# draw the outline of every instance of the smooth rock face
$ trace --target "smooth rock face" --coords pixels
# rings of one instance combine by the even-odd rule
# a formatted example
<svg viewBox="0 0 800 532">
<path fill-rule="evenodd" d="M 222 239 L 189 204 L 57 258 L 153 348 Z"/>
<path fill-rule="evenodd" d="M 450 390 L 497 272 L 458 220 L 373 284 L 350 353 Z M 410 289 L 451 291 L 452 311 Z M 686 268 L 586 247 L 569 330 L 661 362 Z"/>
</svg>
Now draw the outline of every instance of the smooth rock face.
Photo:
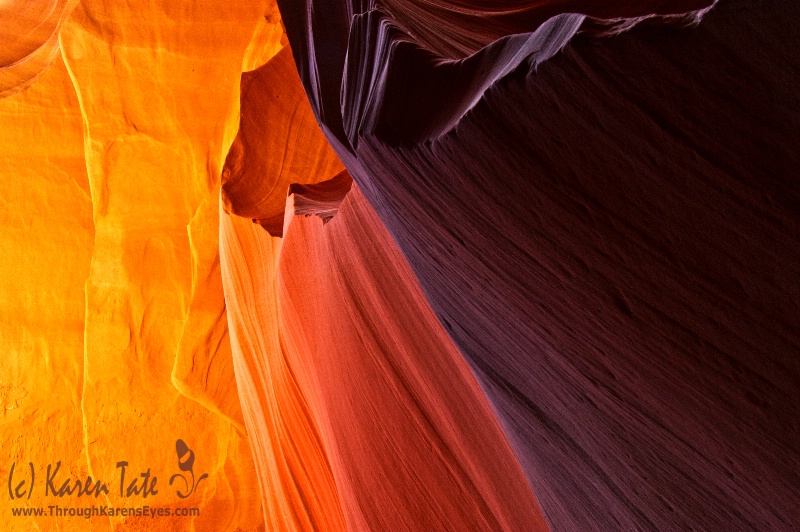
<svg viewBox="0 0 800 532">
<path fill-rule="evenodd" d="M 93 476 L 111 478 L 119 455 L 128 456 L 127 462 L 166 472 L 175 469 L 173 454 L 153 449 L 171 449 L 180 437 L 198 454 L 197 467 L 211 475 L 205 484 L 181 504 L 208 508 L 195 519 L 201 528 L 254 528 L 261 519 L 251 488 L 255 475 L 250 458 L 234 443 L 241 416 L 237 398 L 230 393 L 233 377 L 224 330 L 225 320 L 220 278 L 210 282 L 216 263 L 216 201 L 222 157 L 235 126 L 242 58 L 265 6 L 243 3 L 235 8 L 203 9 L 171 3 L 131 5 L 123 9 L 110 3 L 83 1 L 60 33 L 63 51 L 86 121 L 86 161 L 92 192 L 95 235 L 90 274 L 86 283 L 85 361 L 83 391 L 86 451 Z M 176 505 L 175 494 L 165 487 L 150 504 L 158 506 Z M 159 522 L 160 527 L 187 527 L 193 520 L 179 517 Z M 215 79 L 215 89 L 198 98 L 198 87 L 208 79 Z M 133 430 L 137 437 L 120 440 L 119 434 Z"/>
<path fill-rule="evenodd" d="M 2 0 L 0 4 L 0 97 L 8 96 L 26 88 L 44 72 L 59 54 L 59 30 L 77 4 L 77 0 Z"/>
<path fill-rule="evenodd" d="M 358 189 L 350 190 L 334 217 L 330 217 L 333 190 L 348 191 L 350 178 L 345 174 L 332 182 L 297 188 L 288 199 L 283 244 L 256 225 L 232 215 L 222 215 L 221 243 L 223 274 L 237 370 L 248 429 L 252 439 L 268 502 L 268 529 L 371 530 L 546 530 L 545 523 L 523 474 L 478 384 L 431 310 L 405 260 Z"/>
<path fill-rule="evenodd" d="M 0 479 L 7 480 L 11 464 L 62 462 L 72 477 L 116 478 L 115 463 L 126 459 L 133 476 L 148 468 L 159 475 L 159 492 L 143 502 L 152 508 L 198 507 L 195 517 L 12 517 L 11 508 L 29 504 L 0 495 L 0 530 L 308 531 L 439 530 L 795 530 L 800 519 L 800 195 L 800 113 L 797 11 L 789 0 L 766 3 L 735 0 L 518 1 L 430 0 L 232 2 L 66 0 L 0 1 Z M 208 474 L 189 499 L 177 500 L 167 475 L 190 470 Z M 110 494 L 96 499 L 66 496 L 61 506 L 133 505 Z"/>
<path fill-rule="evenodd" d="M 5 353 L 0 371 L 0 394 L 4 408 L 0 446 L 5 457 L 0 467 L 4 487 L 12 464 L 36 463 L 39 487 L 28 505 L 185 507 L 200 509 L 199 517 L 11 518 L 11 507 L 23 504 L 2 498 L 1 530 L 263 530 L 263 509 L 233 372 L 218 255 L 219 185 L 222 163 L 238 127 L 239 85 L 243 68 L 256 68 L 282 47 L 274 3 L 252 1 L 217 7 L 186 2 L 107 2 L 86 0 L 75 8 L 68 21 L 51 20 L 72 5 L 52 4 L 53 16 L 35 21 L 41 7 L 19 5 L 10 32 L 17 32 L 13 68 L 32 54 L 40 54 L 37 42 L 54 33 L 54 64 L 34 81 L 19 78 L 11 96 L 0 99 L 3 212 L 0 234 L 2 254 L 0 339 Z M 100 497 L 44 498 L 44 467 L 61 460 L 63 477 L 107 479 L 113 492 Z M 208 475 L 189 498 L 179 500 L 168 480 L 178 469 L 175 452 L 176 440 L 182 438 L 194 454 L 194 473 Z M 128 479 L 148 470 L 158 477 L 157 493 L 137 502 L 118 497 L 119 461 L 128 461 Z"/>
<path fill-rule="evenodd" d="M 799 520 L 797 499 L 800 488 L 800 328 L 798 158 L 800 152 L 796 10 L 791 2 L 750 3 L 721 0 L 694 28 L 660 27 L 655 19 L 614 37 L 571 36 L 583 23 L 577 15 L 561 15 L 531 34 L 505 38 L 459 63 L 443 59 L 388 9 L 363 12 L 362 3 L 279 2 L 304 85 L 328 138 L 411 264 L 432 307 L 487 392 L 553 530 L 791 530 Z M 471 28 L 454 24 L 441 33 L 446 39 L 470 38 Z"/>
<path fill-rule="evenodd" d="M 87 473 L 83 441 L 81 402 L 84 362 L 83 339 L 85 318 L 84 283 L 88 276 L 94 232 L 91 214 L 92 207 L 84 160 L 80 108 L 63 61 L 59 57 L 29 90 L 0 99 L 0 273 L 0 463 L 0 476 L 3 480 L 0 530 L 31 530 L 35 525 L 46 531 L 46 521 L 12 519 L 6 487 L 11 463 L 25 468 L 28 463 L 47 464 L 54 458 L 73 465 L 76 472 Z M 68 498 L 64 504 L 76 503 L 78 499 Z M 58 457 L 53 456 L 53 448 L 58 448 Z"/>
<path fill-rule="evenodd" d="M 282 231 L 287 190 L 292 183 L 315 183 L 328 180 L 343 170 L 343 166 L 320 130 L 297 73 L 290 47 L 285 47 L 273 58 L 257 69 L 242 75 L 241 90 L 241 118 L 239 130 L 227 156 L 222 175 L 222 196 L 226 211 L 257 221 L 274 236 L 282 236 Z"/>
</svg>

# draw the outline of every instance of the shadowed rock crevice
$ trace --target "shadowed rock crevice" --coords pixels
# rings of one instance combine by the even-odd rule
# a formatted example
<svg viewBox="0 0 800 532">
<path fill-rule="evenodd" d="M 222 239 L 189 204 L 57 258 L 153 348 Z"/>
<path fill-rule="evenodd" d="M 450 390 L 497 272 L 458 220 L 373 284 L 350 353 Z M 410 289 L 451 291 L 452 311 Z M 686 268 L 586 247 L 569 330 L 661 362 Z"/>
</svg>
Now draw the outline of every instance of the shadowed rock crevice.
<svg viewBox="0 0 800 532">
<path fill-rule="evenodd" d="M 436 314 L 477 375 L 511 441 L 551 527 L 556 530 L 681 529 L 787 529 L 800 519 L 795 501 L 800 485 L 800 359 L 800 286 L 798 158 L 800 151 L 800 103 L 795 86 L 799 79 L 797 13 L 790 1 L 750 4 L 720 1 L 693 27 L 641 24 L 606 39 L 579 33 L 547 61 L 501 71 L 505 55 L 491 56 L 514 36 L 497 42 L 458 63 L 417 35 L 387 13 L 371 23 L 374 12 L 353 18 L 371 6 L 341 7 L 325 0 L 280 3 L 301 78 L 326 135 L 408 260 Z M 477 35 L 455 15 L 451 26 L 442 25 L 441 35 Z M 503 73 L 484 89 L 479 80 L 492 68 Z M 314 83 L 314 71 L 330 72 L 324 84 Z M 329 19 L 303 18 L 310 11 L 326 13 Z M 485 60 L 471 75 L 461 66 Z M 442 88 L 429 100 L 428 82 Z M 354 23 L 347 47 L 345 21 Z M 350 53 L 369 60 L 350 62 Z M 338 67 L 347 55 L 348 69 Z"/>
</svg>

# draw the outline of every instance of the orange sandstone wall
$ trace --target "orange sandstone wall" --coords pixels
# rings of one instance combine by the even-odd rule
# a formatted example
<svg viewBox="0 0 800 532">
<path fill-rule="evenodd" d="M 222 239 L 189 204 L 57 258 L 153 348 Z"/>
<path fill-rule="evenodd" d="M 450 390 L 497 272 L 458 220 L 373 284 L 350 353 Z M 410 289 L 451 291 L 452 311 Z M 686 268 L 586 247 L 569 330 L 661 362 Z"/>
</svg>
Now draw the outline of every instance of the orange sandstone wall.
<svg viewBox="0 0 800 532">
<path fill-rule="evenodd" d="M 264 530 L 262 504 L 233 372 L 218 254 L 218 206 L 220 168 L 238 127 L 239 87 L 242 70 L 256 68 L 281 49 L 282 29 L 275 5 L 265 1 L 217 5 L 178 1 L 121 3 L 85 0 L 76 2 L 3 3 L 0 82 L 0 185 L 3 211 L 0 215 L 0 385 L 0 474 L 4 491 L 0 501 L 0 530 Z M 55 505 L 83 507 L 93 505 L 199 508 L 199 517 L 14 517 L 11 508 Z M 56 487 L 66 480 L 105 480 L 110 494 L 59 497 L 45 496 L 46 466 L 61 461 Z M 184 481 L 169 485 L 170 476 L 179 472 L 176 440 L 183 439 L 194 454 L 193 474 L 208 474 L 186 500 L 176 496 Z M 119 461 L 127 461 L 127 484 L 146 471 L 159 479 L 148 497 L 119 497 Z M 5 487 L 14 464 L 14 485 L 27 478 L 23 492 L 30 487 L 29 463 L 35 464 L 32 497 L 10 498 Z"/>
<path fill-rule="evenodd" d="M 10 465 L 16 462 L 23 471 L 31 461 L 41 465 L 58 459 L 70 465 L 76 473 L 86 474 L 87 468 L 83 439 L 82 392 L 84 373 L 84 332 L 85 314 L 84 283 L 89 274 L 93 239 L 92 206 L 84 161 L 80 110 L 64 62 L 59 58 L 28 90 L 0 99 L 0 229 L 0 423 L 0 473 L 2 488 L 0 529 L 26 531 L 37 527 L 48 531 L 45 520 L 13 519 L 9 516 L 11 504 L 6 488 Z M 79 530 L 90 530 L 84 524 Z"/>
</svg>

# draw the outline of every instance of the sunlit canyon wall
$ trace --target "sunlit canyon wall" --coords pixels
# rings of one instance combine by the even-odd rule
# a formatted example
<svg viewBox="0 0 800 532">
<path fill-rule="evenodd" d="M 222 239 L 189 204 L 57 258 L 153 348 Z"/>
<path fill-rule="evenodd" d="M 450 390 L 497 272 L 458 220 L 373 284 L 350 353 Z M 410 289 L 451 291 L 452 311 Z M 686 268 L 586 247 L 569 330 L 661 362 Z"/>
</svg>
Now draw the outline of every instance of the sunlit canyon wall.
<svg viewBox="0 0 800 532">
<path fill-rule="evenodd" d="M 0 3 L 0 383 L 0 530 L 332 530 L 566 530 L 796 530 L 800 511 L 800 124 L 798 12 L 791 2 L 621 0 L 617 2 L 422 0 L 231 2 L 8 1 Z M 161 516 L 51 516 L 48 506 L 150 507 Z M 47 466 L 61 462 L 56 483 L 107 480 L 109 493 L 46 493 Z M 157 493 L 119 493 L 120 461 L 127 462 L 127 482 L 158 477 Z M 46 514 L 14 514 L 42 507 Z"/>
</svg>

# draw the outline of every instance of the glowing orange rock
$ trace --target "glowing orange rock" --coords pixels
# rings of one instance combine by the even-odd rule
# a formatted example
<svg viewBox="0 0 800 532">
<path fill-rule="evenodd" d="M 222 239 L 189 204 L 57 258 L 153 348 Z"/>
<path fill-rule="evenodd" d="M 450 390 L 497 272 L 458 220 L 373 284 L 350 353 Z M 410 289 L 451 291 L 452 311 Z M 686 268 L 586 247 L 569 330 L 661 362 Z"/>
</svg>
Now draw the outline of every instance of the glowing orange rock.
<svg viewBox="0 0 800 532">
<path fill-rule="evenodd" d="M 59 55 L 58 31 L 77 3 L 77 0 L 3 0 L 0 4 L 0 98 L 23 89 L 35 80 L 51 63 Z"/>
<path fill-rule="evenodd" d="M 270 514 L 268 525 L 282 529 L 309 530 L 322 519 L 339 530 L 341 512 L 349 530 L 546 530 L 538 505 L 487 402 L 470 371 L 431 311 L 407 263 L 357 188 L 351 190 L 333 219 L 330 206 L 350 188 L 350 177 L 344 172 L 333 183 L 296 187 L 288 200 L 284 243 L 244 219 L 223 214 L 221 220 L 222 269 L 240 392 L 255 454 L 265 460 L 258 464 Z M 304 519 L 296 519 L 297 498 L 327 501 L 302 514 Z M 318 471 L 299 483 L 286 482 L 298 472 Z"/>
<path fill-rule="evenodd" d="M 301 83 L 290 48 L 287 46 L 266 64 L 254 71 L 242 75 L 241 123 L 239 131 L 228 154 L 223 172 L 223 201 L 227 211 L 260 222 L 272 235 L 281 236 L 286 195 L 290 183 L 315 183 L 332 178 L 344 168 L 325 138 L 317 123 Z"/>
<path fill-rule="evenodd" d="M 43 529 L 71 526 L 87 529 L 210 530 L 252 530 L 264 527 L 260 496 L 234 384 L 217 253 L 219 178 L 223 159 L 237 128 L 240 74 L 244 65 L 266 60 L 282 46 L 274 5 L 268 2 L 199 7 L 189 2 L 127 2 L 83 1 L 57 35 L 69 73 L 60 65 L 58 80 L 0 102 L 13 121 L 26 114 L 18 143 L 12 135 L 5 147 L 18 175 L 3 173 L 2 186 L 12 189 L 16 205 L 0 241 L 10 262 L 2 273 L 9 292 L 15 287 L 14 271 L 58 253 L 54 274 L 41 266 L 27 272 L 20 296 L 0 299 L 3 315 L 16 317 L 2 326 L 9 331 L 10 364 L 0 369 L 8 403 L 21 405 L 14 459 L 62 460 L 64 476 L 105 480 L 113 488 L 93 502 L 112 506 L 197 507 L 200 515 L 162 518 L 134 517 L 51 519 L 35 525 Z M 195 452 L 191 471 L 181 471 L 174 448 L 180 438 Z M 122 461 L 127 462 L 124 496 L 116 488 Z M 25 228 L 28 220 L 44 214 L 48 223 Z M 44 114 L 46 133 L 37 139 L 28 130 L 37 130 Z M 22 157 L 25 149 L 41 159 L 32 162 Z M 69 440 L 63 449 L 53 443 L 56 438 Z M 25 171 L 36 178 L 18 184 Z M 40 442 L 35 430 L 53 437 Z M 47 19 L 39 26 L 58 31 Z M 37 43 L 37 29 L 26 42 Z M 213 90 L 198 90 L 213 80 Z M 41 405 L 45 396 L 56 405 Z M 175 471 L 192 477 L 171 477 Z"/>
<path fill-rule="evenodd" d="M 182 329 L 178 351 L 172 371 L 172 383 L 184 395 L 225 416 L 243 431 L 244 427 L 232 364 L 230 345 L 222 284 L 219 267 L 218 240 L 219 226 L 218 199 L 211 193 L 200 205 L 188 225 L 192 272 L 192 294 L 187 316 Z"/>
<path fill-rule="evenodd" d="M 327 455 L 321 440 L 314 415 L 286 357 L 278 321 L 279 304 L 276 292 L 277 265 L 282 241 L 248 219 L 220 213 L 220 251 L 235 369 L 244 416 L 258 472 L 268 530 L 302 531 L 316 529 L 330 531 L 345 530 L 345 524 Z"/>
<path fill-rule="evenodd" d="M 77 1 L 0 2 L 0 98 L 0 148 L 3 212 L 0 216 L 0 343 L 7 355 L 0 364 L 0 400 L 4 409 L 1 447 L 9 453 L 0 465 L 4 480 L 16 462 L 16 483 L 28 461 L 36 462 L 37 488 L 29 503 L 3 498 L 0 526 L 3 530 L 107 529 L 190 530 L 263 530 L 263 511 L 233 375 L 218 257 L 218 206 L 220 165 L 237 129 L 240 73 L 265 63 L 283 47 L 280 17 L 273 2 L 241 2 L 237 5 L 199 7 L 189 2 L 84 2 L 65 24 Z M 200 516 L 144 517 L 54 517 L 11 519 L 11 507 L 50 504 L 86 506 L 85 497 L 44 498 L 44 465 L 61 461 L 57 483 L 92 478 L 106 483 L 112 488 L 91 503 L 110 506 L 197 507 Z M 176 439 L 184 439 L 196 454 L 191 474 L 209 474 L 184 501 L 175 497 L 182 482 L 168 483 L 170 472 L 179 471 L 174 449 Z M 126 462 L 127 484 L 138 479 L 133 491 L 149 493 L 147 500 L 119 498 L 120 461 Z M 198 90 L 214 79 L 214 91 Z"/>
<path fill-rule="evenodd" d="M 5 488 L 12 463 L 22 475 L 15 478 L 23 482 L 29 461 L 34 463 L 40 479 L 46 464 L 60 460 L 78 474 L 87 475 L 84 451 L 81 406 L 84 352 L 83 343 L 85 308 L 83 290 L 89 271 L 94 230 L 91 217 L 91 205 L 84 161 L 80 110 L 64 63 L 59 58 L 28 90 L 0 99 L 0 270 L 0 442 L 0 531 L 54 530 L 54 524 L 50 518 L 13 518 L 11 508 L 39 505 L 36 498 L 11 501 Z M 75 530 L 92 530 L 88 523 L 75 522 Z M 66 497 L 61 504 L 77 504 L 77 498 Z"/>
</svg>

